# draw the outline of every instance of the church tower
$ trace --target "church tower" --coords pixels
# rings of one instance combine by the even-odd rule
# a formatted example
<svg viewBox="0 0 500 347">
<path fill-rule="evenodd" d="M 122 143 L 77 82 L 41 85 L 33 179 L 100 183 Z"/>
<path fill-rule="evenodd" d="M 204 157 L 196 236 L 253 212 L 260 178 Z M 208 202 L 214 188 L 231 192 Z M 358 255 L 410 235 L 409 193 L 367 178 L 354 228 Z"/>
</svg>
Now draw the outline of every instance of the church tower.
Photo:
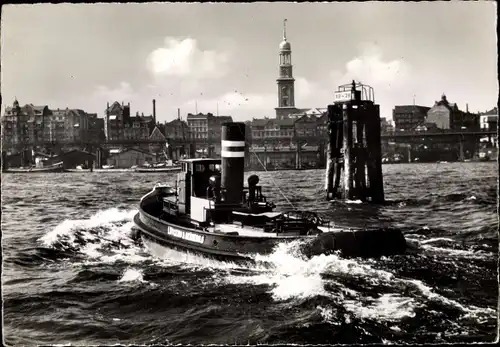
<svg viewBox="0 0 500 347">
<path fill-rule="evenodd" d="M 278 106 L 276 109 L 276 118 L 281 119 L 295 111 L 294 94 L 294 82 L 291 59 L 291 46 L 286 37 L 286 18 L 283 24 L 283 40 L 279 46 L 279 77 L 277 78 L 278 94 Z"/>
</svg>

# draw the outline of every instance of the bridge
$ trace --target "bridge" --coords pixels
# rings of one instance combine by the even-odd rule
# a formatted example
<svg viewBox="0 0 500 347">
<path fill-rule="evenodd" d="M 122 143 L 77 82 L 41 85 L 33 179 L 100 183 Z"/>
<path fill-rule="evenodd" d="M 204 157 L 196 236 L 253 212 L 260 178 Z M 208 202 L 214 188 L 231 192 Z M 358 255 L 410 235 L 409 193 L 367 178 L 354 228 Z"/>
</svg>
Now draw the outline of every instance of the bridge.
<svg viewBox="0 0 500 347">
<path fill-rule="evenodd" d="M 180 147 L 192 145 L 198 146 L 217 145 L 221 139 L 167 139 L 167 141 L 162 140 L 140 139 L 125 139 L 113 140 L 91 139 L 85 139 L 78 141 L 69 140 L 51 141 L 39 141 L 19 143 L 12 145 L 8 143 L 3 144 L 5 148 L 54 147 L 76 147 L 109 148 L 115 146 L 121 146 L 126 147 L 154 145 L 161 146 L 168 142 L 169 146 L 176 147 Z M 401 131 L 381 134 L 381 138 L 383 142 L 391 141 L 398 143 L 420 143 L 430 141 L 436 143 L 447 143 L 470 141 L 478 140 L 483 137 L 493 137 L 497 136 L 497 131 L 488 129 L 472 130 L 468 130 L 464 129 L 459 131 L 453 130 L 443 130 L 404 132 Z M 322 142 L 327 142 L 329 137 L 325 136 L 295 136 L 291 138 L 276 138 L 252 139 L 251 143 L 260 144 L 266 142 L 270 143 L 277 142 L 307 142 L 311 144 Z"/>
<path fill-rule="evenodd" d="M 497 131 L 488 129 L 473 129 L 469 130 L 465 129 L 460 131 L 454 130 L 443 130 L 421 131 L 406 132 L 402 131 L 387 133 L 382 133 L 381 136 L 382 139 L 392 139 L 396 140 L 403 139 L 415 139 L 424 137 L 431 138 L 440 138 L 444 139 L 455 138 L 478 138 L 488 136 L 497 136 Z"/>
</svg>

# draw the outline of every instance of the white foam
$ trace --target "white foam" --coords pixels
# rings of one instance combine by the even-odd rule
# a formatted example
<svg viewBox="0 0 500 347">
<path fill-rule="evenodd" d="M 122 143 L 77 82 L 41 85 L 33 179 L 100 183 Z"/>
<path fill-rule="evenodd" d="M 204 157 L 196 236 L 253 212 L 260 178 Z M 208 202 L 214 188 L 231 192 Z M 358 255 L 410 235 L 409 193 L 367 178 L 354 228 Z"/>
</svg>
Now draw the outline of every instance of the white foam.
<svg viewBox="0 0 500 347">
<path fill-rule="evenodd" d="M 496 316 L 496 310 L 488 308 L 482 308 L 471 305 L 472 306 L 467 307 L 463 305 L 456 301 L 452 300 L 433 292 L 432 289 L 419 280 L 406 280 L 407 282 L 412 284 L 416 286 L 419 290 L 426 298 L 430 300 L 439 301 L 449 306 L 452 306 L 462 311 L 467 314 L 463 318 L 475 317 L 476 318 L 485 316 L 492 317 Z"/>
<path fill-rule="evenodd" d="M 110 224 L 122 221 L 131 221 L 137 210 L 120 210 L 116 208 L 109 209 L 100 211 L 88 219 L 74 220 L 65 220 L 49 232 L 40 238 L 44 245 L 49 247 L 52 246 L 60 240 L 60 237 L 64 235 L 68 237 L 70 242 L 74 241 L 75 239 L 74 231 L 80 229 L 90 229 L 105 226 L 109 226 Z"/>
<path fill-rule="evenodd" d="M 49 247 L 54 247 L 59 243 L 63 243 L 76 249 L 87 257 L 85 264 L 92 264 L 113 263 L 119 260 L 129 263 L 138 263 L 149 259 L 149 255 L 143 253 L 141 249 L 130 237 L 131 229 L 134 224 L 132 220 L 136 210 L 120 210 L 116 208 L 100 211 L 88 219 L 74 220 L 65 220 L 44 236 L 39 239 L 43 244 Z M 81 264 L 74 264 L 73 265 L 78 266 Z"/>
<path fill-rule="evenodd" d="M 419 242 L 422 244 L 433 243 L 433 242 L 442 241 L 452 242 L 456 242 L 456 241 L 450 238 L 440 237 L 436 237 L 438 238 L 433 238 Z"/>
<path fill-rule="evenodd" d="M 353 313 L 360 318 L 364 318 L 375 319 L 379 321 L 396 321 L 406 317 L 414 317 L 415 315 L 414 309 L 417 305 L 414 299 L 400 296 L 399 294 L 385 294 L 373 301 L 369 305 L 364 305 L 360 300 L 348 300 L 344 302 L 344 305 L 348 311 Z"/>
<path fill-rule="evenodd" d="M 298 248 L 299 242 L 294 242 L 287 244 L 280 244 L 272 254 L 266 256 L 260 255 L 255 257 L 256 260 L 268 263 L 268 267 L 259 268 L 260 273 L 253 275 L 235 275 L 227 277 L 230 283 L 252 283 L 258 285 L 266 284 L 271 287 L 270 291 L 274 300 L 278 301 L 292 299 L 304 299 L 317 296 L 339 299 L 343 299 L 344 294 L 354 297 L 358 296 L 357 292 L 344 287 L 332 279 L 323 279 L 322 274 L 327 273 L 341 276 L 359 276 L 367 278 L 373 283 L 392 280 L 394 275 L 386 271 L 374 269 L 367 264 L 362 264 L 352 259 L 344 259 L 335 254 L 329 255 L 322 254 L 308 259 L 298 256 Z M 341 290 L 334 295 L 326 291 L 324 287 L 326 282 L 337 287 Z"/>
<path fill-rule="evenodd" d="M 136 282 L 146 283 L 143 278 L 143 274 L 141 270 L 134 269 L 132 268 L 128 268 L 123 274 L 119 282 Z"/>
<path fill-rule="evenodd" d="M 143 243 L 148 252 L 158 259 L 156 259 L 156 264 L 162 266 L 183 265 L 181 266 L 195 268 L 204 267 L 222 269 L 233 269 L 240 268 L 243 266 L 234 262 L 216 260 L 186 251 L 179 251 L 168 247 L 164 247 L 154 242 L 152 242 L 146 239 L 143 239 Z"/>
<path fill-rule="evenodd" d="M 424 250 L 434 252 L 445 254 L 449 256 L 476 258 L 482 259 L 483 258 L 493 257 L 496 256 L 492 253 L 482 251 L 478 250 L 479 251 L 465 250 L 460 250 L 448 248 L 438 247 L 423 244 L 422 247 Z"/>
</svg>

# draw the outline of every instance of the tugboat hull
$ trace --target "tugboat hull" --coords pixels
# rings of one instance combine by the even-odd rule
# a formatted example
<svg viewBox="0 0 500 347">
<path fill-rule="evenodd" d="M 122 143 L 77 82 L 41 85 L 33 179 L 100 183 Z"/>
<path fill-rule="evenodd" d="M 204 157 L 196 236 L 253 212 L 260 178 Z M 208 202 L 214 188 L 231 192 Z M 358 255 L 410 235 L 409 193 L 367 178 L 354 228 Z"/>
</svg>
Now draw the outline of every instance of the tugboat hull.
<svg viewBox="0 0 500 347">
<path fill-rule="evenodd" d="M 142 211 L 135 215 L 134 220 L 136 227 L 140 230 L 141 236 L 162 246 L 178 248 L 197 252 L 218 258 L 249 260 L 253 254 L 270 254 L 278 243 L 288 242 L 299 239 L 296 237 L 270 237 L 268 238 L 221 234 L 188 228 L 164 221 Z M 315 236 L 304 236 L 300 239 L 309 240 L 313 240 Z"/>
</svg>

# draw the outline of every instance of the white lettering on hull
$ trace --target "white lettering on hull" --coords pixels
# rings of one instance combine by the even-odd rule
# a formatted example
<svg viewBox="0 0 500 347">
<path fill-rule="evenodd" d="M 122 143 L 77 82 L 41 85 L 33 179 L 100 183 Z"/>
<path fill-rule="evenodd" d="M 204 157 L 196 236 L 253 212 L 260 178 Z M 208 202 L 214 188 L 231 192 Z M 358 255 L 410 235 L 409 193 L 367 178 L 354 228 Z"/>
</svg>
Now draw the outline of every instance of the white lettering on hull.
<svg viewBox="0 0 500 347">
<path fill-rule="evenodd" d="M 202 244 L 203 243 L 205 238 L 204 236 L 189 232 L 180 230 L 169 226 L 167 231 L 167 235 L 168 234 L 177 238 L 178 238 L 194 242 Z"/>
</svg>

